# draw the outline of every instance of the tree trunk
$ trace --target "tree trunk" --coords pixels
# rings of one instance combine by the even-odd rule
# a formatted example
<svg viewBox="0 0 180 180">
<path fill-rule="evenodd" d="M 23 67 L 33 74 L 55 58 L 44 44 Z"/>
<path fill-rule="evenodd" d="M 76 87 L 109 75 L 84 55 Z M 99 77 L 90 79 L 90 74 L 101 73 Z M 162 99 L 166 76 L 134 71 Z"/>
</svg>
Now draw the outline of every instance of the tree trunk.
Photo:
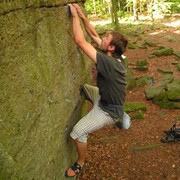
<svg viewBox="0 0 180 180">
<path fill-rule="evenodd" d="M 119 28 L 119 24 L 117 12 L 116 4 L 116 0 L 111 0 L 112 6 L 112 21 L 113 19 L 112 23 L 115 23 L 116 29 L 117 31 Z"/>
<path fill-rule="evenodd" d="M 137 0 L 133 0 L 133 12 L 134 20 L 138 20 L 137 11 Z"/>
<path fill-rule="evenodd" d="M 95 15 L 96 17 L 97 15 L 96 3 L 95 0 L 93 0 L 93 3 Z"/>
</svg>

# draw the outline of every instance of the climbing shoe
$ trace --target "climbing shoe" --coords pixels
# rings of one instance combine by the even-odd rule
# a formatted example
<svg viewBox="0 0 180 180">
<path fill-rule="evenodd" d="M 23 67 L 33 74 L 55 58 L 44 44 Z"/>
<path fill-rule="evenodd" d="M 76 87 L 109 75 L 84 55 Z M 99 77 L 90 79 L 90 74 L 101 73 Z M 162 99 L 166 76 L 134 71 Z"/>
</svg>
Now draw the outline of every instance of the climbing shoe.
<svg viewBox="0 0 180 180">
<path fill-rule="evenodd" d="M 175 123 L 170 129 L 171 130 L 165 131 L 163 132 L 166 134 L 165 137 L 161 138 L 161 142 L 166 143 L 175 142 L 180 141 L 180 128 L 177 128 L 176 125 Z"/>
</svg>

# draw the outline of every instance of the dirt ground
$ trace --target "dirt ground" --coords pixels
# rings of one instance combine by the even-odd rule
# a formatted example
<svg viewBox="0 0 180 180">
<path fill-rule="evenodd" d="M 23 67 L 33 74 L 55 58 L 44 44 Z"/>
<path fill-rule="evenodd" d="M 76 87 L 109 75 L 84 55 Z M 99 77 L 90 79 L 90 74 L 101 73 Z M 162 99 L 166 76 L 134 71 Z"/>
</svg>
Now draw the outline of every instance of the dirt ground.
<svg viewBox="0 0 180 180">
<path fill-rule="evenodd" d="M 180 180 L 180 142 L 174 143 L 161 143 L 160 138 L 164 136 L 164 130 L 169 130 L 175 123 L 180 125 L 180 109 L 173 110 L 161 109 L 150 101 L 146 101 L 144 90 L 146 86 L 144 87 L 127 91 L 126 102 L 144 102 L 147 106 L 147 110 L 144 114 L 144 120 L 133 120 L 130 129 L 126 130 L 121 130 L 114 127 L 107 127 L 91 134 L 88 143 L 87 159 L 82 172 L 77 179 L 82 180 Z M 136 45 L 140 45 L 145 40 L 149 39 L 160 46 L 172 47 L 174 51 L 180 52 L 180 28 L 174 25 L 176 23 L 180 23 L 180 19 L 172 18 L 165 21 L 159 21 L 158 24 L 163 23 L 166 25 L 161 28 L 153 29 L 144 29 L 144 31 L 140 38 L 135 36 L 129 36 L 129 42 L 134 42 L 139 38 Z M 171 63 L 180 62 L 180 59 L 173 55 L 172 56 L 168 56 L 148 58 L 148 71 L 140 71 L 136 70 L 130 65 L 129 67 L 132 71 L 135 77 L 139 77 L 147 75 L 150 76 L 154 76 L 155 84 L 163 74 L 157 71 L 158 68 L 172 70 L 174 78 L 180 78 L 180 74 L 176 66 Z M 125 55 L 126 55 L 129 62 L 134 63 L 148 57 L 154 51 L 154 47 L 149 47 L 146 49 L 142 49 L 138 48 L 134 49 L 128 49 Z"/>
</svg>

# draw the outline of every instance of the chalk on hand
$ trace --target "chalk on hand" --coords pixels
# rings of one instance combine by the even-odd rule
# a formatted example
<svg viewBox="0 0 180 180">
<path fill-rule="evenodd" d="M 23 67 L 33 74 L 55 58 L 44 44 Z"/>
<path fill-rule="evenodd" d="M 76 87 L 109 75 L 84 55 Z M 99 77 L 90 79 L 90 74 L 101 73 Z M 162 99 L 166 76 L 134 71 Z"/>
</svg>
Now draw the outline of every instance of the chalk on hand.
<svg viewBox="0 0 180 180">
<path fill-rule="evenodd" d="M 70 7 L 68 5 L 64 5 L 64 6 L 66 10 L 67 15 L 70 16 L 71 12 L 70 14 Z"/>
</svg>

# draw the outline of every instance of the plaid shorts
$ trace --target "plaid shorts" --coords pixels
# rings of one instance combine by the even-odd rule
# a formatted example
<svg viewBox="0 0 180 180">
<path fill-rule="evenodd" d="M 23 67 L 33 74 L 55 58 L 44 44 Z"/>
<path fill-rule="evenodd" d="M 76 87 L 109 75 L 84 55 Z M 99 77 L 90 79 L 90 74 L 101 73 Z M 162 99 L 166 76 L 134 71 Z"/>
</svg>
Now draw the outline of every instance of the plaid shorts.
<svg viewBox="0 0 180 180">
<path fill-rule="evenodd" d="M 108 125 L 114 124 L 113 118 L 106 112 L 102 110 L 99 106 L 99 98 L 100 100 L 99 90 L 97 87 L 86 84 L 85 83 L 84 88 L 85 90 L 88 95 L 88 96 L 93 103 L 94 106 L 90 112 L 80 120 L 78 122 L 74 127 L 70 135 L 75 141 L 77 139 L 78 141 L 86 143 L 89 133 L 91 133 L 104 127 Z"/>
</svg>

